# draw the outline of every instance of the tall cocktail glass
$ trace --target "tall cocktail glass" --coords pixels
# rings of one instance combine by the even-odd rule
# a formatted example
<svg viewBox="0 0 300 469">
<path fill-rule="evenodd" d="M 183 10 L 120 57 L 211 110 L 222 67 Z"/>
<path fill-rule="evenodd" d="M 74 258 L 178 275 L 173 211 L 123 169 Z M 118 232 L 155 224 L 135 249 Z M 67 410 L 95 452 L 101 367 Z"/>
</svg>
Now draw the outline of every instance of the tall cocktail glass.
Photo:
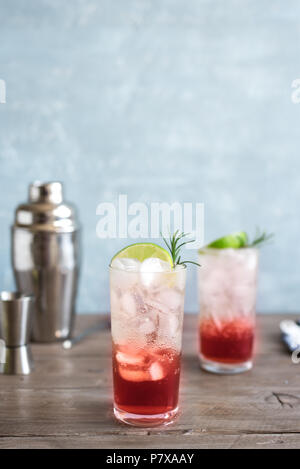
<svg viewBox="0 0 300 469">
<path fill-rule="evenodd" d="M 199 331 L 199 354 L 201 366 L 208 371 L 219 373 L 236 373 L 248 370 L 252 367 L 255 335 L 256 291 L 258 263 L 258 250 L 254 248 L 226 249 L 218 249 L 204 248 L 199 251 L 199 262 L 201 266 L 198 272 L 198 283 L 200 306 Z"/>
<path fill-rule="evenodd" d="M 182 265 L 168 271 L 148 272 L 141 267 L 141 271 L 120 269 L 110 266 L 111 319 L 113 354 L 114 413 L 117 419 L 129 424 L 141 426 L 151 426 L 171 423 L 178 412 L 178 404 L 181 350 L 186 268 Z"/>
</svg>

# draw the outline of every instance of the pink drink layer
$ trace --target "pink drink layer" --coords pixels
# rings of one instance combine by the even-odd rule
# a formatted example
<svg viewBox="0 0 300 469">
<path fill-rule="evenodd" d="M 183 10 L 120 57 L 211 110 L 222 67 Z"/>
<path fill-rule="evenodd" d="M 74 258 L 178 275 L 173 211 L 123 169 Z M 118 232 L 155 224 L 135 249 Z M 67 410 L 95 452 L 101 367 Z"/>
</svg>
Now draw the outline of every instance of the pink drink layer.
<svg viewBox="0 0 300 469">
<path fill-rule="evenodd" d="M 203 319 L 200 323 L 199 331 L 200 341 L 200 352 L 206 359 L 227 364 L 238 364 L 252 359 L 253 351 L 255 327 L 253 321 L 243 317 L 230 320 L 221 320 L 218 324 L 212 319 Z"/>
<path fill-rule="evenodd" d="M 134 344 L 128 345 L 113 345 L 113 372 L 115 404 L 119 410 L 133 414 L 149 415 L 162 414 L 177 408 L 178 403 L 178 397 L 180 373 L 180 354 L 174 350 L 166 348 L 160 348 L 153 346 L 141 348 Z"/>
</svg>

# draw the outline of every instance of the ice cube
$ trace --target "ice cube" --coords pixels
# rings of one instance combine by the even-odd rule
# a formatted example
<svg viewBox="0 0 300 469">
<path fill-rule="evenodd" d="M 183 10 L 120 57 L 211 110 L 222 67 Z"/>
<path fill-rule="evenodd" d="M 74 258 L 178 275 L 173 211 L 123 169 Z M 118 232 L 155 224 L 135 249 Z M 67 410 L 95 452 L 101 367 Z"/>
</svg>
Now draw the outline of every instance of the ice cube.
<svg viewBox="0 0 300 469">
<path fill-rule="evenodd" d="M 125 314 L 129 317 L 135 317 L 137 312 L 136 302 L 134 297 L 133 294 L 128 291 L 127 291 L 122 295 L 121 300 L 121 307 Z"/>
<path fill-rule="evenodd" d="M 111 289 L 110 294 L 110 299 L 111 313 L 113 314 L 117 314 L 119 313 L 121 308 L 119 298 L 117 294 L 114 289 Z"/>
<path fill-rule="evenodd" d="M 177 317 L 177 315 L 173 314 L 171 315 L 170 315 L 168 319 L 169 321 L 169 327 L 170 333 L 172 337 L 176 337 L 177 335 L 181 336 L 180 332 L 179 334 L 179 329 L 182 323 L 181 318 Z"/>
<path fill-rule="evenodd" d="M 132 334 L 130 332 L 129 328 L 125 328 L 124 325 L 124 318 L 123 321 L 120 317 L 120 314 L 116 312 L 112 313 L 112 319 L 111 330 L 113 341 L 121 345 L 123 344 L 126 345 L 131 339 Z"/>
<path fill-rule="evenodd" d="M 118 269 L 123 270 L 137 272 L 141 269 L 140 268 L 141 264 L 139 260 L 130 258 L 117 258 L 112 261 L 111 266 Z"/>
<path fill-rule="evenodd" d="M 125 380 L 129 381 L 138 382 L 148 381 L 150 380 L 150 376 L 148 370 L 141 369 L 139 370 L 130 369 L 125 367 L 120 366 L 119 369 L 119 373 L 121 377 Z"/>
<path fill-rule="evenodd" d="M 171 271 L 172 268 L 170 264 L 158 258 L 146 258 L 142 263 L 140 269 L 141 272 L 158 272 Z"/>
<path fill-rule="evenodd" d="M 146 317 L 141 323 L 139 327 L 139 333 L 140 331 L 141 335 L 150 334 L 154 332 L 155 332 L 156 327 L 154 321 L 148 317 Z"/>
<path fill-rule="evenodd" d="M 141 280 L 144 286 L 148 287 L 149 286 L 160 282 L 158 273 L 167 272 L 171 272 L 172 268 L 170 264 L 158 258 L 148 258 L 142 262 L 140 268 L 141 276 Z"/>
<path fill-rule="evenodd" d="M 144 356 L 140 354 L 138 354 L 130 355 L 123 352 L 118 351 L 116 355 L 116 360 L 122 365 L 137 365 L 135 366 L 142 365 L 144 362 Z"/>
<path fill-rule="evenodd" d="M 135 286 L 140 280 L 139 274 L 138 272 L 122 270 L 120 269 L 114 269 L 116 270 L 111 270 L 110 275 L 110 282 L 111 288 L 115 290 L 118 294 L 121 294 L 123 290 L 124 291 L 128 290 Z"/>
<path fill-rule="evenodd" d="M 180 335 L 179 332 L 179 328 L 180 324 L 179 319 L 180 319 L 175 313 L 172 313 L 168 314 L 160 314 L 159 317 L 159 335 L 162 339 L 166 340 L 170 340 L 174 338 L 178 335 Z"/>
<path fill-rule="evenodd" d="M 240 249 L 242 250 L 237 250 L 234 260 L 235 260 L 236 268 L 238 269 L 242 269 L 248 271 L 248 276 L 250 272 L 251 271 L 255 271 L 257 267 L 258 255 L 258 253 L 256 249 Z"/>
<path fill-rule="evenodd" d="M 180 308 L 183 303 L 183 294 L 178 291 L 174 289 L 164 289 L 156 296 L 156 300 L 163 305 L 167 305 L 168 309 L 174 310 Z"/>
<path fill-rule="evenodd" d="M 176 284 L 178 289 L 182 291 L 185 289 L 186 277 L 186 269 L 181 266 L 182 265 L 178 265 L 175 267 L 176 277 L 175 275 L 176 280 Z"/>
<path fill-rule="evenodd" d="M 149 370 L 152 382 L 153 381 L 157 381 L 163 379 L 165 375 L 163 368 L 158 362 L 153 362 L 155 363 L 152 363 Z"/>
<path fill-rule="evenodd" d="M 111 264 L 113 268 L 110 273 L 110 277 L 111 287 L 120 292 L 125 291 L 136 285 L 139 280 L 140 280 L 139 275 L 140 262 L 136 259 L 132 259 L 122 258 L 120 259 L 116 258 Z"/>
<path fill-rule="evenodd" d="M 256 288 L 255 284 L 247 283 L 242 284 L 244 285 L 237 285 L 234 291 L 232 308 L 237 311 L 241 312 L 245 315 L 251 314 L 255 310 L 256 298 Z"/>
<path fill-rule="evenodd" d="M 146 307 L 151 310 L 155 313 L 165 313 L 166 315 L 171 313 L 171 311 L 168 305 L 150 297 L 145 301 L 145 303 Z"/>
</svg>

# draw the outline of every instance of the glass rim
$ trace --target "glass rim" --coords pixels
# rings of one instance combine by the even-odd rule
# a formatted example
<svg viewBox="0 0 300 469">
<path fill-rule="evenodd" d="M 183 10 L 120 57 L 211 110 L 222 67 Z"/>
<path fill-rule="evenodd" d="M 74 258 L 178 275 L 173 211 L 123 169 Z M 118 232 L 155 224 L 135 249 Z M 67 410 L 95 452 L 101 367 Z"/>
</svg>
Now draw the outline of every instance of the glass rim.
<svg viewBox="0 0 300 469">
<path fill-rule="evenodd" d="M 259 252 L 259 248 L 254 246 L 247 246 L 249 247 L 233 248 L 230 247 L 226 248 L 215 248 L 205 247 L 198 249 L 198 254 L 211 253 L 219 253 L 232 251 L 237 252 L 245 252 L 254 251 Z"/>
<path fill-rule="evenodd" d="M 115 267 L 110 264 L 108 266 L 110 271 L 114 271 L 123 272 L 129 274 L 173 274 L 173 275 L 179 272 L 185 271 L 188 267 L 184 264 L 176 264 L 177 269 L 179 266 L 179 269 L 175 270 L 172 266 L 172 270 L 168 271 L 138 271 L 122 269 L 117 267 Z"/>
</svg>

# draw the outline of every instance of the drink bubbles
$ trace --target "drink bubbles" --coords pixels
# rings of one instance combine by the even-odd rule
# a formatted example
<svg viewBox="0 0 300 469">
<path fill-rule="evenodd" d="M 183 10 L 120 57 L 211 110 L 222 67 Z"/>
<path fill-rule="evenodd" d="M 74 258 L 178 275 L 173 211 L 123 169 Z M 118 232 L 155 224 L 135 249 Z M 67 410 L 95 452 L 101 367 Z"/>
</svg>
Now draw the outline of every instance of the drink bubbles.
<svg viewBox="0 0 300 469">
<path fill-rule="evenodd" d="M 111 274 L 111 311 L 113 319 L 112 324 L 112 332 L 114 343 L 119 344 L 134 340 L 141 347 L 153 344 L 181 349 L 181 332 L 184 297 L 185 268 L 180 266 L 175 269 L 167 262 L 157 258 L 148 258 L 142 262 L 135 259 L 118 258 L 113 260 Z"/>
</svg>

